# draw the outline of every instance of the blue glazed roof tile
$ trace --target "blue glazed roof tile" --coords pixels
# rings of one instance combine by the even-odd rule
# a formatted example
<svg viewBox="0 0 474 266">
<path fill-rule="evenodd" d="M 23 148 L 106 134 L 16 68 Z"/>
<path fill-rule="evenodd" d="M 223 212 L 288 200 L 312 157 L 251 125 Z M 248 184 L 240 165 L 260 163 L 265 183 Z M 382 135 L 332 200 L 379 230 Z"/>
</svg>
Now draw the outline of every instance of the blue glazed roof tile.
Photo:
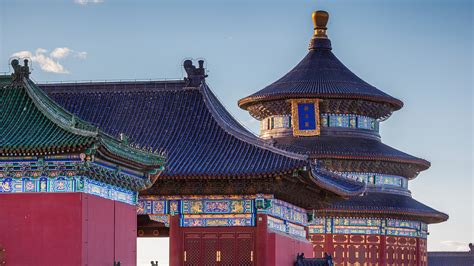
<svg viewBox="0 0 474 266">
<path fill-rule="evenodd" d="M 320 136 L 297 138 L 291 137 L 282 137 L 275 139 L 275 145 L 281 149 L 304 154 L 316 159 L 327 158 L 356 159 L 383 160 L 404 163 L 409 163 L 418 167 L 419 171 L 425 170 L 430 167 L 430 162 L 413 156 L 386 145 L 379 140 L 366 138 L 339 136 Z"/>
<path fill-rule="evenodd" d="M 255 136 L 247 130 L 228 113 L 205 83 L 199 87 L 185 87 L 185 83 L 181 81 L 167 82 L 150 81 L 146 82 L 73 83 L 41 85 L 51 97 L 83 119 L 99 126 L 109 134 L 117 136 L 121 133 L 127 135 L 132 143 L 136 143 L 143 147 L 150 147 L 163 150 L 167 157 L 167 166 L 159 178 L 252 178 L 275 175 L 288 174 L 308 166 L 307 156 L 281 150 Z M 364 189 L 363 183 L 336 181 L 327 178 L 319 181 L 318 185 L 328 187 L 337 194 L 348 195 L 360 194 Z"/>
<path fill-rule="evenodd" d="M 414 216 L 418 217 L 428 223 L 436 223 L 444 221 L 448 219 L 448 215 L 438 211 L 417 201 L 410 196 L 397 194 L 377 192 L 369 192 L 362 196 L 352 197 L 350 200 L 340 201 L 331 205 L 331 207 L 316 211 L 319 213 L 324 213 L 328 214 L 335 213 L 354 213 L 361 214 L 365 213 L 374 214 L 378 213 Z"/>
</svg>

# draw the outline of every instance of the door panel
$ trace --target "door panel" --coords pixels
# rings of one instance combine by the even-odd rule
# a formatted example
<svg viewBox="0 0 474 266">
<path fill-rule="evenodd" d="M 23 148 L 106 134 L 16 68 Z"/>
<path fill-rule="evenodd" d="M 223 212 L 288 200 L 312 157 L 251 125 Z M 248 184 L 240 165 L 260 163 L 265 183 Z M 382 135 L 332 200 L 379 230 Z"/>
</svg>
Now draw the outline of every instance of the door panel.
<svg viewBox="0 0 474 266">
<path fill-rule="evenodd" d="M 237 258 L 236 262 L 240 263 L 237 265 L 245 266 L 249 266 L 253 265 L 254 255 L 253 240 L 254 240 L 251 234 L 240 234 L 238 238 L 237 239 Z"/>
<path fill-rule="evenodd" d="M 244 266 L 253 266 L 254 250 L 254 238 L 253 233 L 222 232 L 218 233 L 210 232 L 193 232 L 193 233 L 184 233 L 184 248 L 185 252 L 184 257 L 184 265 L 189 266 L 231 266 L 235 265 Z"/>
<path fill-rule="evenodd" d="M 203 265 L 206 266 L 217 266 L 218 264 L 218 235 L 213 233 L 206 233 L 202 235 L 202 244 L 203 242 L 201 254 L 203 258 Z"/>
<path fill-rule="evenodd" d="M 231 233 L 225 233 L 220 235 L 219 239 L 220 259 L 220 265 L 223 266 L 230 266 L 235 265 L 235 234 Z"/>
<path fill-rule="evenodd" d="M 185 234 L 185 242 L 184 240 L 185 246 L 184 265 L 189 266 L 196 266 L 200 265 L 201 242 L 201 238 L 200 234 Z"/>
</svg>

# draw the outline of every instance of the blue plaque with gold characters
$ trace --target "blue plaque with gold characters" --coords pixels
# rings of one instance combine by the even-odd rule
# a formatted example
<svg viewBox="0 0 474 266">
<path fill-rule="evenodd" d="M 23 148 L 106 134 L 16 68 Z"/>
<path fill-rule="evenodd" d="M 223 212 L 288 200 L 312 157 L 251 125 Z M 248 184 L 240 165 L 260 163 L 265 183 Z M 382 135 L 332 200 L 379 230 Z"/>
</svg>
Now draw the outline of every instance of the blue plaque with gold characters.
<svg viewBox="0 0 474 266">
<path fill-rule="evenodd" d="M 319 106 L 319 99 L 295 99 L 291 101 L 292 108 L 293 128 L 293 136 L 315 136 L 320 134 L 320 129 Z"/>
</svg>

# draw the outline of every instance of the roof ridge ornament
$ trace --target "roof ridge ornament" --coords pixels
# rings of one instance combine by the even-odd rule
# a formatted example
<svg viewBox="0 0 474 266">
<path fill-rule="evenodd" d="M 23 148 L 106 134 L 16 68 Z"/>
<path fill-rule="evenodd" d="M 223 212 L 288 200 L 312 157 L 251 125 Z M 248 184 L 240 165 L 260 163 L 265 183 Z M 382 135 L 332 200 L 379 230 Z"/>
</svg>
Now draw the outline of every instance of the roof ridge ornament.
<svg viewBox="0 0 474 266">
<path fill-rule="evenodd" d="M 310 42 L 309 49 L 312 50 L 318 48 L 322 48 L 331 49 L 331 43 L 326 34 L 327 30 L 327 25 L 329 18 L 329 13 L 326 11 L 321 10 L 317 10 L 312 13 L 312 18 L 314 26 L 314 34 Z"/>
<path fill-rule="evenodd" d="M 185 77 L 186 85 L 186 87 L 197 87 L 201 85 L 201 84 L 205 79 L 208 75 L 205 74 L 204 61 L 205 60 L 198 60 L 199 67 L 197 69 L 193 64 L 192 60 L 188 60 L 190 59 L 184 61 L 183 66 L 187 74 L 187 77 Z"/>
<path fill-rule="evenodd" d="M 11 61 L 11 65 L 14 71 L 12 74 L 12 78 L 13 82 L 20 82 L 24 79 L 22 78 L 29 78 L 29 74 L 31 74 L 30 69 L 28 65 L 28 59 L 24 59 L 24 66 L 21 66 L 18 59 L 14 59 Z"/>
</svg>

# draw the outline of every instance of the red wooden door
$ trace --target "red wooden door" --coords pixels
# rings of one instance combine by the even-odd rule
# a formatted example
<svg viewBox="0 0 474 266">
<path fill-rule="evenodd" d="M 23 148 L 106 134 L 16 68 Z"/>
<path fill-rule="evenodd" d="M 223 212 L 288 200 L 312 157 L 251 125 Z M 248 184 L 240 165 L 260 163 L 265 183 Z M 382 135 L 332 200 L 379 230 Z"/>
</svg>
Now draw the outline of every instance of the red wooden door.
<svg viewBox="0 0 474 266">
<path fill-rule="evenodd" d="M 200 264 L 201 252 L 201 234 L 199 233 L 188 233 L 184 235 L 184 248 L 185 246 L 184 253 L 184 265 L 189 266 L 197 266 L 202 264 Z"/>
<path fill-rule="evenodd" d="M 247 266 L 251 266 L 254 265 L 254 244 L 253 246 L 254 240 L 253 235 L 250 233 L 238 233 L 236 237 L 236 261 L 235 259 L 236 264 L 233 265 Z"/>
<path fill-rule="evenodd" d="M 235 265 L 244 266 L 254 266 L 254 238 L 252 233 L 220 232 L 222 233 L 206 232 L 198 232 L 196 233 L 185 233 L 184 236 L 184 266 L 231 266 Z"/>
<path fill-rule="evenodd" d="M 235 265 L 236 256 L 235 255 L 235 241 L 236 243 L 235 234 L 233 233 L 221 233 L 219 239 L 219 255 L 218 259 L 220 263 L 220 265 L 225 266 L 230 266 Z"/>
</svg>

